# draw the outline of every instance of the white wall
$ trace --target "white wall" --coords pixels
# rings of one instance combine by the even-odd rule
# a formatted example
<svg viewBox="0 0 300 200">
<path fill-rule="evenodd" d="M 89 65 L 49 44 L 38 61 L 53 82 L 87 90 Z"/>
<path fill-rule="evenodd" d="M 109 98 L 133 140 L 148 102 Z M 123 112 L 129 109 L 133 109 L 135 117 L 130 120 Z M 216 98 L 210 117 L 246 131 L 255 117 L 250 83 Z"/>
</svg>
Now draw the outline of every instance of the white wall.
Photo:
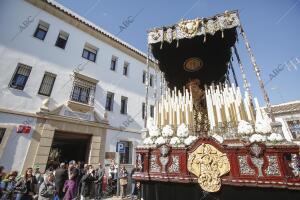
<svg viewBox="0 0 300 200">
<path fill-rule="evenodd" d="M 95 103 L 95 110 L 101 115 L 103 115 L 107 91 L 115 93 L 114 111 L 109 113 L 109 121 L 111 125 L 118 127 L 126 120 L 128 116 L 120 114 L 120 106 L 121 96 L 128 96 L 128 115 L 132 116 L 137 122 L 131 123 L 130 127 L 140 129 L 143 124 L 141 113 L 142 104 L 145 100 L 145 87 L 142 83 L 142 73 L 146 68 L 145 64 L 133 58 L 121 51 L 112 47 L 108 44 L 103 42 L 76 28 L 24 1 L 14 0 L 4 0 L 0 2 L 0 87 L 0 107 L 15 110 L 34 113 L 38 111 L 43 100 L 47 97 L 37 94 L 45 71 L 53 72 L 57 75 L 51 97 L 56 105 L 60 105 L 68 101 L 71 90 L 72 83 L 70 76 L 77 65 L 87 62 L 87 60 L 81 57 L 84 44 L 87 42 L 99 48 L 96 61 L 95 63 L 89 62 L 81 73 L 95 79 L 100 80 L 96 88 Z M 22 63 L 31 66 L 32 70 L 29 78 L 23 91 L 10 88 L 8 86 L 18 63 Z M 33 36 L 35 30 L 40 19 L 50 24 L 49 29 L 44 41 L 39 40 Z M 62 30 L 70 34 L 65 50 L 56 47 L 55 44 L 58 34 Z M 36 18 L 24 31 L 19 32 L 19 27 L 29 16 Z M 110 71 L 110 63 L 112 55 L 118 56 L 118 65 L 116 71 Z M 122 76 L 124 60 L 130 63 L 128 77 Z M 153 88 L 150 88 L 150 97 L 153 96 Z M 150 100 L 150 104 L 154 104 L 153 100 Z M 152 68 L 150 73 L 155 74 Z"/>
<path fill-rule="evenodd" d="M 45 71 L 53 73 L 57 75 L 51 95 L 51 100 L 54 105 L 58 106 L 66 103 L 69 99 L 72 87 L 72 80 L 70 76 L 78 65 L 87 63 L 84 68 L 80 73 L 95 79 L 99 80 L 96 87 L 95 100 L 95 111 L 102 117 L 105 110 L 105 104 L 107 91 L 114 92 L 114 108 L 112 112 L 108 112 L 108 116 L 110 125 L 116 127 L 124 126 L 124 122 L 131 121 L 125 127 L 132 130 L 139 130 L 143 127 L 142 110 L 142 102 L 145 102 L 145 86 L 142 82 L 142 77 L 143 71 L 147 69 L 145 64 L 108 44 L 99 40 L 69 24 L 30 4 L 22 0 L 2 0 L 0 3 L 0 108 L 29 113 L 35 113 L 40 110 L 43 100 L 48 97 L 37 94 Z M 11 115 L 0 113 L 0 125 L 9 124 L 14 127 L 14 131 L 9 139 L 1 159 L 0 163 L 6 167 L 6 170 L 19 170 L 23 167 L 25 156 L 28 150 L 33 129 L 29 135 L 15 134 L 17 126 L 23 123 L 26 118 L 15 115 Z M 140 133 L 108 130 L 106 144 L 106 151 L 115 151 L 116 142 L 120 140 L 125 140 L 132 141 L 135 147 L 141 140 Z M 30 75 L 25 86 L 24 90 L 19 90 L 8 87 L 10 82 L 19 62 L 32 67 Z M 89 62 L 82 57 L 82 51 L 85 43 L 91 44 L 99 49 L 95 63 Z M 40 19 L 50 24 L 47 34 L 43 42 L 33 36 Z M 69 33 L 68 41 L 64 50 L 54 46 L 60 30 Z M 120 114 L 120 108 L 121 96 L 128 97 L 127 115 Z M 110 64 L 112 55 L 118 57 L 118 61 L 116 71 L 110 71 Z M 123 65 L 124 61 L 129 62 L 129 72 L 127 77 L 123 75 Z M 20 27 L 27 18 L 34 19 L 23 31 L 20 31 Z M 150 86 L 149 97 L 153 97 L 154 88 Z M 155 100 L 150 99 L 148 104 L 153 105 Z M 35 126 L 36 120 L 32 120 L 32 127 Z M 155 74 L 154 70 L 151 68 L 151 74 Z"/>
<path fill-rule="evenodd" d="M 0 128 L 2 124 L 3 125 L 6 126 L 13 127 L 13 130 L 8 139 L 4 150 L 0 160 L 0 165 L 2 165 L 5 167 L 5 171 L 9 171 L 14 170 L 20 171 L 23 167 L 27 153 L 30 143 L 36 122 L 35 118 L 30 117 L 18 116 L 9 114 L 1 113 L 0 114 Z M 18 126 L 23 124 L 27 124 L 31 126 L 31 130 L 29 134 L 19 133 L 16 132 Z"/>
</svg>

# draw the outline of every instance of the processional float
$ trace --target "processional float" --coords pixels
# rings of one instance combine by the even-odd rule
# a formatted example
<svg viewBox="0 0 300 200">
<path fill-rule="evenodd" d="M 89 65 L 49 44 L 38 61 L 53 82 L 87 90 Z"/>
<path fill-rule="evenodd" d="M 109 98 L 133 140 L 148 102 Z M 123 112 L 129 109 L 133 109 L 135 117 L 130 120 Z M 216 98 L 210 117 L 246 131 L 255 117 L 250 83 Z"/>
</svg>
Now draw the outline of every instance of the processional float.
<svg viewBox="0 0 300 200">
<path fill-rule="evenodd" d="M 285 141 L 280 125 L 275 122 L 267 93 L 260 75 L 260 71 L 257 65 L 243 28 L 237 11 L 227 12 L 208 18 L 181 21 L 175 25 L 152 29 L 148 34 L 148 59 L 151 52 L 157 62 L 159 69 L 163 74 L 161 81 L 160 94 L 155 106 L 154 118 L 146 119 L 145 137 L 142 145 L 136 148 L 136 163 L 139 169 L 134 175 L 134 179 L 142 182 L 142 198 L 147 200 L 170 199 L 261 199 L 300 199 L 299 158 L 299 147 L 292 143 Z M 257 99 L 253 97 L 236 45 L 238 34 L 242 36 L 267 107 L 262 110 Z M 237 72 L 234 68 L 232 62 L 233 57 L 235 59 L 243 81 L 243 88 L 238 87 L 236 77 Z M 230 70 L 234 81 L 230 82 L 229 74 Z"/>
</svg>

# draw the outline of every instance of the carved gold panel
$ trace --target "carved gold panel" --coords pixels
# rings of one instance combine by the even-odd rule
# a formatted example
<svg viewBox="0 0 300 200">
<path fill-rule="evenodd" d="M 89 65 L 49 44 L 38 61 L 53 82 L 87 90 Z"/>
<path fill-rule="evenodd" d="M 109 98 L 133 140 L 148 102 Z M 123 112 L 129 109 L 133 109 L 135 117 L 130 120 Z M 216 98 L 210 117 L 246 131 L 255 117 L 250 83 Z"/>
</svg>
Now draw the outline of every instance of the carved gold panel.
<svg viewBox="0 0 300 200">
<path fill-rule="evenodd" d="M 188 162 L 188 170 L 192 173 L 198 177 L 198 182 L 200 186 L 204 191 L 211 192 L 216 192 L 220 190 L 221 186 L 221 176 L 227 174 L 230 170 L 230 164 L 226 154 L 221 152 L 213 146 L 209 144 L 201 144 L 196 150 L 189 155 Z"/>
</svg>

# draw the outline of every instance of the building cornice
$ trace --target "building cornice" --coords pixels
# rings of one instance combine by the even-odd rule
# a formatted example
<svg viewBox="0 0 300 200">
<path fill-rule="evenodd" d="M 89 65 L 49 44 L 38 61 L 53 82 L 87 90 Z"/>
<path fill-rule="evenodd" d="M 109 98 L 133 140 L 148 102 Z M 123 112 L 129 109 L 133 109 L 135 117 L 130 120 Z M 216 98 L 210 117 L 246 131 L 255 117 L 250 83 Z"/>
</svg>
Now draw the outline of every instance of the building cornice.
<svg viewBox="0 0 300 200">
<path fill-rule="evenodd" d="M 124 129 L 119 127 L 115 127 L 110 125 L 106 122 L 100 122 L 98 123 L 80 120 L 79 120 L 72 118 L 67 117 L 54 114 L 50 114 L 45 112 L 41 112 L 33 113 L 16 111 L 8 109 L 2 108 L 0 108 L 0 113 L 5 113 L 9 114 L 22 116 L 29 117 L 37 118 L 42 119 L 48 119 L 52 120 L 61 121 L 72 123 L 76 123 L 75 124 L 79 123 L 84 125 L 97 127 L 104 128 L 111 130 L 121 131 L 124 132 L 128 132 L 133 133 L 140 134 L 140 130 L 132 129 L 128 128 Z"/>
<path fill-rule="evenodd" d="M 89 34 L 97 39 L 102 41 L 119 50 L 140 61 L 141 62 L 146 64 L 147 55 L 129 44 L 125 42 L 91 22 L 56 2 L 51 0 L 24 0 L 29 3 L 45 11 L 56 17 L 73 26 L 83 31 L 84 32 Z M 154 67 L 156 64 L 152 59 L 149 66 Z"/>
</svg>

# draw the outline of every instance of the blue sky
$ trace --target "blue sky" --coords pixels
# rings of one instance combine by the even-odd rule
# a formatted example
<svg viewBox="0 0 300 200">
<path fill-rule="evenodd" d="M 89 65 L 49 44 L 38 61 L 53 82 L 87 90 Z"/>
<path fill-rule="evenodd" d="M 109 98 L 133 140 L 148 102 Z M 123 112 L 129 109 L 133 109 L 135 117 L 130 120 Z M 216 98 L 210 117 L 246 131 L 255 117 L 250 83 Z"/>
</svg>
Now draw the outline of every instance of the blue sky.
<svg viewBox="0 0 300 200">
<path fill-rule="evenodd" d="M 60 3 L 115 35 L 139 49 L 145 52 L 147 42 L 146 38 L 147 30 L 165 25 L 169 25 L 177 23 L 181 19 L 191 19 L 199 17 L 208 17 L 229 10 L 239 9 L 243 26 L 246 32 L 258 64 L 261 70 L 263 80 L 267 82 L 266 87 L 272 104 L 276 104 L 289 101 L 300 100 L 300 10 L 300 0 L 253 0 L 249 1 L 233 0 L 189 0 L 181 1 L 153 0 L 149 1 L 137 0 L 56 0 Z M 254 96 L 257 96 L 262 104 L 264 104 L 261 93 L 258 86 L 256 78 L 243 42 L 242 37 L 239 37 L 238 49 L 248 77 Z M 130 16 L 135 17 L 133 22 L 127 28 L 120 32 L 122 24 Z M 235 63 L 235 69 L 239 79 L 241 79 L 238 67 Z M 276 76 L 273 72 L 276 68 L 281 70 Z M 270 75 L 274 78 L 270 82 Z M 243 82 L 239 81 L 241 87 Z"/>
</svg>

